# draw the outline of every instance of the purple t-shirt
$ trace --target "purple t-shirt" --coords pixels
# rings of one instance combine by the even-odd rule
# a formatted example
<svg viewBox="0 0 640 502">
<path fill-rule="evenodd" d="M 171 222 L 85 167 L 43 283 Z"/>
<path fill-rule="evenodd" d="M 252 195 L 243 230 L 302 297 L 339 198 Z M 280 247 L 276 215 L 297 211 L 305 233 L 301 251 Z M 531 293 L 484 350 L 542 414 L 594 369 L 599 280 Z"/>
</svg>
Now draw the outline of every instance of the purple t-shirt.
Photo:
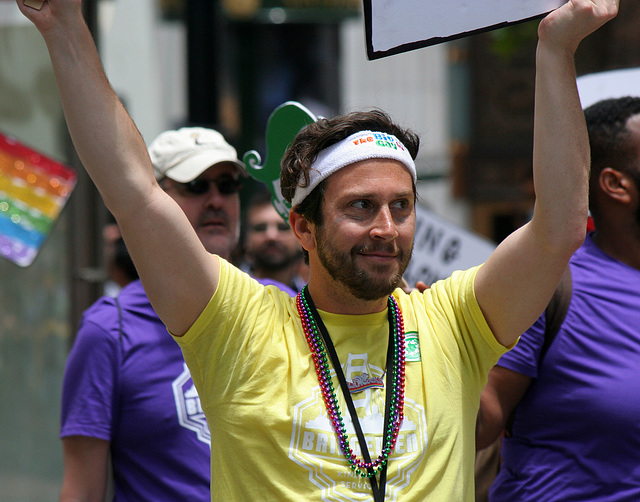
<svg viewBox="0 0 640 502">
<path fill-rule="evenodd" d="M 210 433 L 196 391 L 178 345 L 174 342 L 150 305 L 140 281 L 135 281 L 120 291 L 119 300 L 122 313 L 122 335 L 119 330 L 117 306 L 114 299 L 106 297 L 100 299 L 85 312 L 77 337 L 68 359 L 64 379 L 62 402 L 61 437 L 81 435 L 110 441 L 114 472 L 115 500 L 176 500 L 210 501 Z"/>
<path fill-rule="evenodd" d="M 114 476 L 115 501 L 210 501 L 210 434 L 198 395 L 179 347 L 171 337 L 151 306 L 140 281 L 134 281 L 122 289 L 118 298 L 122 314 L 122 334 L 119 328 L 118 310 L 114 298 L 103 297 L 85 312 L 73 347 L 68 357 L 63 386 L 61 426 L 61 437 L 79 435 L 110 441 Z M 294 291 L 280 283 L 264 280 L 274 285 L 294 296 Z"/>
<path fill-rule="evenodd" d="M 570 306 L 562 326 L 539 368 L 537 363 L 544 337 L 544 315 L 523 335 L 515 348 L 500 358 L 498 365 L 532 377 L 532 383 L 515 413 L 511 436 L 503 441 L 503 465 L 491 491 L 491 502 L 640 501 L 640 272 L 610 257 L 597 247 L 589 234 L 584 244 L 571 259 L 573 290 Z"/>
</svg>

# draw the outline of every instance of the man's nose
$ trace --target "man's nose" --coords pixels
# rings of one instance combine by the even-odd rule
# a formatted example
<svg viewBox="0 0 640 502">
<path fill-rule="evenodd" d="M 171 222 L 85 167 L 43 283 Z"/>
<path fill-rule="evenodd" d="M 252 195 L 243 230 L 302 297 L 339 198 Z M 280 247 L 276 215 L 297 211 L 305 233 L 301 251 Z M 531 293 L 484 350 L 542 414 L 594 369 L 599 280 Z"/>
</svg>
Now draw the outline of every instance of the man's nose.
<svg viewBox="0 0 640 502">
<path fill-rule="evenodd" d="M 396 227 L 394 219 L 388 206 L 382 206 L 375 217 L 371 231 L 371 236 L 377 239 L 392 240 L 397 237 L 398 233 Z"/>
<path fill-rule="evenodd" d="M 278 225 L 273 223 L 267 225 L 265 233 L 266 238 L 270 240 L 277 240 L 279 236 L 279 232 Z"/>
<path fill-rule="evenodd" d="M 213 207 L 218 208 L 222 207 L 225 197 L 225 195 L 221 193 L 218 187 L 215 183 L 209 183 L 209 189 L 206 194 L 204 204 L 208 207 Z"/>
</svg>

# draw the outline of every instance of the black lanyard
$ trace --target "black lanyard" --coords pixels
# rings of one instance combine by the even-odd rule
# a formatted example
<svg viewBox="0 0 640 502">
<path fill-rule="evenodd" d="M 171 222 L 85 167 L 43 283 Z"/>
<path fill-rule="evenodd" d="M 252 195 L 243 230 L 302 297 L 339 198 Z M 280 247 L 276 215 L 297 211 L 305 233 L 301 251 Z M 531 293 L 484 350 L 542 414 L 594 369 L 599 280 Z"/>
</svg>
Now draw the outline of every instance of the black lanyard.
<svg viewBox="0 0 640 502">
<path fill-rule="evenodd" d="M 363 457 L 367 463 L 371 463 L 371 459 L 366 442 L 341 365 L 330 336 L 306 287 L 303 292 L 311 314 L 314 319 L 319 330 L 335 371 L 359 441 Z M 383 445 L 385 431 L 387 431 L 391 417 L 392 394 L 391 390 L 393 383 L 393 318 L 392 309 L 388 308 L 389 339 L 386 366 L 385 410 L 383 434 Z M 386 462 L 380 471 L 380 480 L 378 485 L 375 474 L 368 477 L 370 482 L 375 502 L 384 502 L 387 468 Z M 372 473 L 373 469 L 369 467 L 368 472 Z"/>
</svg>

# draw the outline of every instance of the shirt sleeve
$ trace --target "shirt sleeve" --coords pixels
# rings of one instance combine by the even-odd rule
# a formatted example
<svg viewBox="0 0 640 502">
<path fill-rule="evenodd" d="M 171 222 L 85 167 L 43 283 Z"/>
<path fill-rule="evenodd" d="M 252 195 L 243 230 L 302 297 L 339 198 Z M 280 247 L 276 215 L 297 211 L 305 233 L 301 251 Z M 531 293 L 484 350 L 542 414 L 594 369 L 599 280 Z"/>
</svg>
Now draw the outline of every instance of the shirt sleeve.
<svg viewBox="0 0 640 502">
<path fill-rule="evenodd" d="M 214 407 L 217 400 L 222 400 L 235 392 L 235 388 L 221 382 L 250 382 L 264 351 L 270 347 L 271 343 L 280 339 L 284 329 L 291 329 L 292 323 L 296 322 L 295 300 L 288 294 L 271 285 L 263 286 L 247 274 L 220 258 L 220 276 L 218 286 L 210 301 L 193 325 L 182 337 L 173 337 L 180 347 L 200 396 L 213 396 L 207 402 Z M 218 378 L 219 373 L 226 375 L 225 379 Z"/>
<path fill-rule="evenodd" d="M 497 365 L 525 375 L 536 379 L 538 375 L 538 363 L 543 343 L 544 343 L 545 319 L 544 312 L 538 319 L 520 338 L 516 346 L 500 358 Z"/>
<path fill-rule="evenodd" d="M 106 312 L 102 309 L 100 317 L 94 318 L 90 311 L 85 314 L 66 365 L 63 384 L 61 414 L 61 438 L 76 435 L 91 437 L 111 441 L 112 423 L 117 396 L 117 379 L 119 364 L 118 337 L 111 334 L 101 319 Z M 117 318 L 117 313 L 112 305 L 112 318 Z"/>
</svg>

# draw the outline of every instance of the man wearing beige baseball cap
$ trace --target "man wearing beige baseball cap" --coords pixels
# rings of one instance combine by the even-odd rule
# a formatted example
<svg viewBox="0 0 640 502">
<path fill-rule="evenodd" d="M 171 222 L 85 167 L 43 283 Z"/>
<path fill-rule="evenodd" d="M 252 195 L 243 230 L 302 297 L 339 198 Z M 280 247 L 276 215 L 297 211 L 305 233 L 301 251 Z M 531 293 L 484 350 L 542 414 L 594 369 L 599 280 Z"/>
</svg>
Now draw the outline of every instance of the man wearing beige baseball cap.
<svg viewBox="0 0 640 502">
<path fill-rule="evenodd" d="M 185 213 L 207 251 L 228 258 L 239 239 L 240 209 L 238 193 L 241 187 L 241 176 L 246 176 L 246 172 L 242 163 L 238 160 L 236 150 L 215 130 L 198 127 L 187 127 L 176 130 L 166 131 L 158 136 L 148 147 L 156 178 L 165 191 L 175 200 Z"/>
<path fill-rule="evenodd" d="M 114 474 L 114 497 L 118 500 L 186 500 L 203 502 L 210 500 L 210 432 L 189 372 L 184 362 L 180 348 L 171 338 L 150 304 L 140 280 L 135 280 L 123 288 L 117 298 L 102 298 L 86 311 L 67 364 L 63 390 L 61 435 L 64 453 L 64 476 L 61 500 L 104 500 L 107 483 L 107 465 L 110 453 Z M 194 127 L 163 132 L 148 147 L 157 180 L 183 211 L 207 250 L 228 259 L 239 240 L 240 203 L 239 194 L 244 168 L 237 158 L 236 150 L 216 130 Z M 75 498 L 89 494 L 89 498 Z"/>
</svg>

